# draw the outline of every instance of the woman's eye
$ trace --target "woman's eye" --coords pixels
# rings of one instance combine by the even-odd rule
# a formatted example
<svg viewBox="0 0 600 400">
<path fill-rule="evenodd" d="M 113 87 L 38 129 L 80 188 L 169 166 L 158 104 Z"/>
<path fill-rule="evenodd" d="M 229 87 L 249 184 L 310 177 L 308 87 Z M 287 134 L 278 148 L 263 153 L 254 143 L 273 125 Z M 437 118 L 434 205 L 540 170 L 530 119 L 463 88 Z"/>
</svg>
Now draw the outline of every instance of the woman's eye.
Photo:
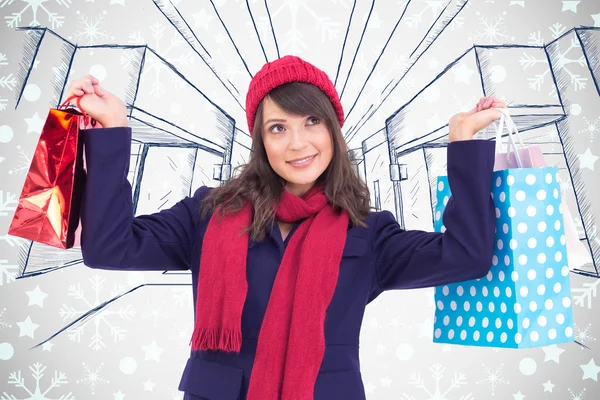
<svg viewBox="0 0 600 400">
<path fill-rule="evenodd" d="M 272 125 L 270 129 L 271 132 L 278 133 L 282 131 L 283 129 L 284 128 L 280 125 Z"/>
<path fill-rule="evenodd" d="M 320 122 L 318 118 L 314 117 L 310 117 L 308 121 L 309 121 L 310 124 L 318 124 Z"/>
</svg>

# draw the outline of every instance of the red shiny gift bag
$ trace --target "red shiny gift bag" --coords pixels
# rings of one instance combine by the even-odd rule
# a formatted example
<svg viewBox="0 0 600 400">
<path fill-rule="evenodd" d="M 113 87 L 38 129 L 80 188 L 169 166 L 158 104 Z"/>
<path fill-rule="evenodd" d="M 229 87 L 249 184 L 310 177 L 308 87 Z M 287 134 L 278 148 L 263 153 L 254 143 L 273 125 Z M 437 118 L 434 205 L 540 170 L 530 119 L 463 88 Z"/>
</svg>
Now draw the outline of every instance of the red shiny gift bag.
<svg viewBox="0 0 600 400">
<path fill-rule="evenodd" d="M 75 232 L 79 224 L 80 205 L 85 183 L 85 176 L 83 154 L 83 137 L 80 133 L 80 129 L 88 125 L 89 117 L 84 113 L 67 107 L 72 99 L 77 98 L 77 104 L 80 110 L 79 102 L 80 98 L 72 96 L 56 109 L 50 109 L 33 156 L 8 234 L 63 249 L 72 248 L 75 242 Z"/>
</svg>

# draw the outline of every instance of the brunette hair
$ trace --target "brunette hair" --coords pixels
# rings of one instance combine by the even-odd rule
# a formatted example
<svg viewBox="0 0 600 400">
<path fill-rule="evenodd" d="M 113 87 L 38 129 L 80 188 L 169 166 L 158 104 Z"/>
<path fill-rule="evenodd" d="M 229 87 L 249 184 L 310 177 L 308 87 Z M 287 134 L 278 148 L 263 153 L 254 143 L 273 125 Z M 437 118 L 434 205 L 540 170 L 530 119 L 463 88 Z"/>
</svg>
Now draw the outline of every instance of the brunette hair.
<svg viewBox="0 0 600 400">
<path fill-rule="evenodd" d="M 351 164 L 347 146 L 345 141 L 334 109 L 328 97 L 318 88 L 312 84 L 297 82 L 291 82 L 277 87 L 266 95 L 287 113 L 302 116 L 313 116 L 326 123 L 332 138 L 333 156 L 329 165 L 315 183 L 323 185 L 325 195 L 334 208 L 346 210 L 353 226 L 366 226 L 364 222 L 370 210 L 370 198 L 367 186 L 362 181 Z M 264 98 L 258 107 L 252 134 L 252 146 L 250 158 L 247 164 L 241 166 L 241 172 L 223 185 L 210 191 L 202 202 L 200 218 L 204 218 L 211 212 L 219 208 L 223 214 L 239 212 L 247 200 L 251 202 L 253 209 L 253 220 L 248 230 L 251 238 L 256 241 L 264 239 L 267 228 L 275 222 L 275 207 L 283 193 L 285 181 L 271 168 L 262 139 L 263 111 Z"/>
</svg>

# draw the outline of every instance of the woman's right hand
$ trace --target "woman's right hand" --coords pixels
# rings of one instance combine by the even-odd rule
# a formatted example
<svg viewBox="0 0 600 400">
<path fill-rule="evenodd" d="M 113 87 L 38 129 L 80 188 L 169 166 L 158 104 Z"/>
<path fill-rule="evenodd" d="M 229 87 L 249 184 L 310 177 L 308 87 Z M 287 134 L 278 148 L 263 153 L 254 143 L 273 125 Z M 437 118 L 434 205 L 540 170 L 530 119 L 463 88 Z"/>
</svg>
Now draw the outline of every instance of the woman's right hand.
<svg viewBox="0 0 600 400">
<path fill-rule="evenodd" d="M 90 74 L 83 77 L 72 81 L 68 89 L 68 97 L 75 95 L 81 98 L 80 103 L 81 108 L 92 118 L 98 122 L 103 128 L 114 127 L 125 127 L 128 125 L 127 114 L 127 109 L 122 100 L 101 86 L 99 80 Z M 78 99 L 73 99 L 70 103 L 76 104 Z"/>
<path fill-rule="evenodd" d="M 496 108 L 507 108 L 506 104 L 501 100 L 494 96 L 488 96 L 480 99 L 476 106 L 470 111 L 458 113 L 452 117 L 449 123 L 449 142 L 472 139 L 475 134 L 500 118 L 501 112 Z"/>
</svg>

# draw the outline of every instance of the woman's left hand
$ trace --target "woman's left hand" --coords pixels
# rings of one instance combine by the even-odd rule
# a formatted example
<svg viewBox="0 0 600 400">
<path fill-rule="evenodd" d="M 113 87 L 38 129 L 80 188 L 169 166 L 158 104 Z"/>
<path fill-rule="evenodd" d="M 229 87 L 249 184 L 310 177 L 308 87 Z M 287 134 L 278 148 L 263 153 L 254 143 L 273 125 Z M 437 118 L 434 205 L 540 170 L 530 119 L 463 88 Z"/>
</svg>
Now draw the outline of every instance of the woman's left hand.
<svg viewBox="0 0 600 400">
<path fill-rule="evenodd" d="M 449 142 L 464 140 L 470 140 L 478 132 L 500 118 L 501 113 L 495 108 L 506 108 L 506 104 L 494 96 L 482 97 L 475 107 L 469 111 L 459 113 L 453 116 L 449 123 Z"/>
</svg>

